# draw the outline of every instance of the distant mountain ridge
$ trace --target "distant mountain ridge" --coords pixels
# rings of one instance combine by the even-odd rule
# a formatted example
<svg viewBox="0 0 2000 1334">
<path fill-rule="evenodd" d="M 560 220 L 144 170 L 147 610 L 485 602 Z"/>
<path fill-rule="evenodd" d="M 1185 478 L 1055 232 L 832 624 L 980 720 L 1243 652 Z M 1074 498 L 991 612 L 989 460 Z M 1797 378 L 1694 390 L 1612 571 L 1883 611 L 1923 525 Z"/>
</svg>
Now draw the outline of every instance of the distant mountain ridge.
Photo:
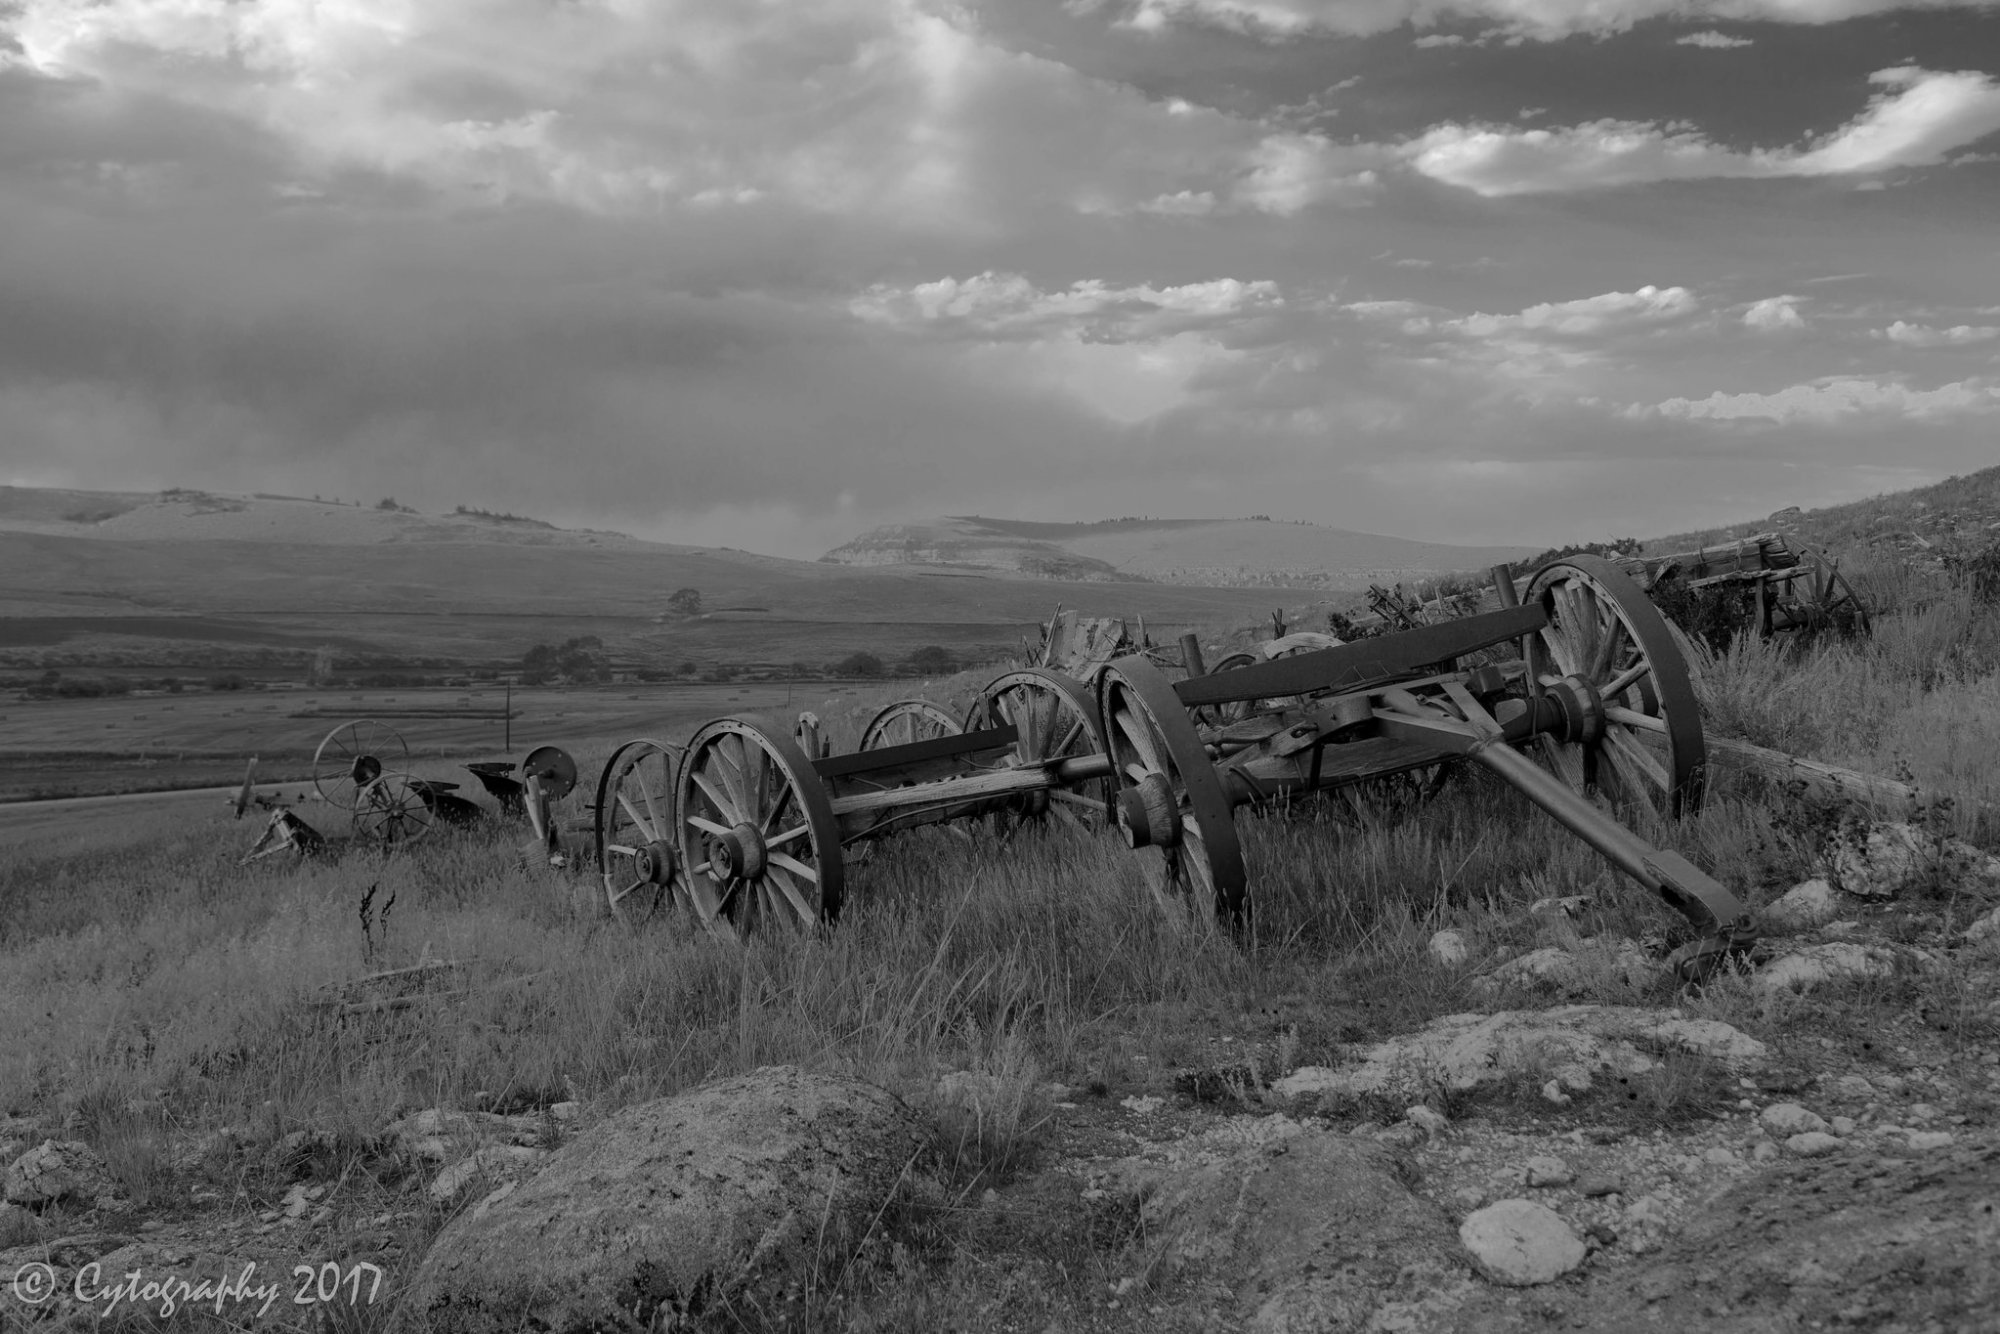
<svg viewBox="0 0 2000 1334">
<path fill-rule="evenodd" d="M 843 565 L 926 565 L 1001 572 L 1011 575 L 1077 581 L 1143 581 L 1202 587 L 1260 587 L 1351 591 L 1457 571 L 1475 570 L 1533 555 L 1535 548 L 1432 543 L 1257 516 L 1243 519 L 1125 518 L 1085 523 L 1059 523 L 957 514 L 921 523 L 880 526 L 827 553 L 820 560 Z"/>
</svg>

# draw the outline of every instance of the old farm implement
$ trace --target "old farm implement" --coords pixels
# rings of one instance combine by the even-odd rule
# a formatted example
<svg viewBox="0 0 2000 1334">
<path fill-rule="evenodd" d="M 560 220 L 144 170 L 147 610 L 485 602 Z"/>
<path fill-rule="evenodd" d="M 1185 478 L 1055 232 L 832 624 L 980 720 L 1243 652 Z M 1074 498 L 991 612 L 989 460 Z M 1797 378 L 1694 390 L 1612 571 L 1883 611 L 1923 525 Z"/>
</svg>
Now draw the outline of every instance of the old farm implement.
<svg viewBox="0 0 2000 1334">
<path fill-rule="evenodd" d="M 808 759 L 787 731 L 754 718 L 722 718 L 699 729 L 684 750 L 634 741 L 607 768 L 599 789 L 599 849 L 608 898 L 620 915 L 680 899 L 710 928 L 729 933 L 772 918 L 808 926 L 836 917 L 844 895 L 843 849 L 911 826 L 993 815 L 1107 817 L 1143 855 L 1155 896 L 1179 916 L 1192 904 L 1234 925 L 1247 920 L 1251 896 L 1234 813 L 1441 764 L 1474 763 L 1496 773 L 1626 873 L 1687 916 L 1701 934 L 1675 961 L 1691 972 L 1751 940 L 1747 912 L 1733 894 L 1678 853 L 1652 846 L 1610 813 L 1619 807 L 1676 815 L 1700 804 L 1706 755 L 1688 672 L 1659 612 L 1615 566 L 1582 556 L 1543 567 L 1518 603 L 1489 613 L 1176 680 L 1143 652 L 1115 658 L 1096 672 L 1095 690 L 1038 667 L 1005 674 L 987 687 L 962 732 L 848 755 Z"/>
<path fill-rule="evenodd" d="M 420 778 L 408 772 L 411 753 L 401 734 L 377 720 L 355 720 L 337 726 L 322 739 L 312 758 L 309 794 L 301 792 L 296 802 L 257 791 L 254 757 L 231 804 L 238 819 L 253 805 L 271 813 L 262 837 L 243 859 L 245 863 L 289 851 L 308 856 L 325 851 L 329 840 L 293 808 L 312 800 L 347 816 L 353 837 L 384 848 L 401 847 L 424 837 L 439 825 L 468 825 L 489 817 L 489 809 L 458 795 L 459 783 Z M 576 764 L 562 749 L 547 745 L 528 753 L 514 779 L 512 762 L 482 762 L 465 765 L 498 804 L 500 813 L 526 819 L 534 831 L 536 842 L 553 866 L 566 864 L 553 807 L 575 786 Z"/>
</svg>

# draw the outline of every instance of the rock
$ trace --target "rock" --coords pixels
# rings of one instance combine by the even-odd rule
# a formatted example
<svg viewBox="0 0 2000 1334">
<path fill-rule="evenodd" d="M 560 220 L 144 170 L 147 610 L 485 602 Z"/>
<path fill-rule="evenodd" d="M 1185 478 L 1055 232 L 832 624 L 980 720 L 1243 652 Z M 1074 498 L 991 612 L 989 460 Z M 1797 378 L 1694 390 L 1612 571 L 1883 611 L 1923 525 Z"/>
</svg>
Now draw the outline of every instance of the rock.
<svg viewBox="0 0 2000 1334">
<path fill-rule="evenodd" d="M 1927 833 L 1905 822 L 1874 824 L 1859 845 L 1845 841 L 1833 852 L 1829 876 L 1845 892 L 1868 898 L 1890 898 L 1926 882 L 1950 887 L 1970 876 L 1992 877 L 1995 870 L 1984 853 L 1959 840 Z"/>
<path fill-rule="evenodd" d="M 1969 945 L 1985 948 L 2000 944 L 2000 908 L 1996 908 L 1969 925 L 1963 934 L 1964 941 Z"/>
<path fill-rule="evenodd" d="M 1948 1148 L 1954 1143 L 1954 1136 L 1948 1132 L 1934 1131 L 1912 1131 L 1907 1134 L 1906 1141 L 1908 1147 L 1913 1150 L 1925 1152 Z"/>
<path fill-rule="evenodd" d="M 1785 1148 L 1794 1155 L 1807 1158 L 1824 1156 L 1835 1152 L 1844 1147 L 1844 1141 L 1833 1135 L 1822 1132 L 1805 1132 L 1790 1136 L 1785 1142 Z"/>
<path fill-rule="evenodd" d="M 1531 1187 L 1556 1187 L 1569 1184 L 1574 1178 L 1574 1174 L 1568 1164 L 1559 1157 L 1544 1155 L 1530 1157 L 1525 1167 L 1525 1183 Z"/>
<path fill-rule="evenodd" d="M 581 1115 L 582 1105 L 579 1101 L 562 1101 L 550 1105 L 547 1110 L 551 1118 L 558 1123 L 569 1123 L 574 1121 Z"/>
<path fill-rule="evenodd" d="M 1587 1256 L 1584 1243 L 1561 1217 L 1543 1205 L 1523 1199 L 1507 1199 L 1470 1214 L 1460 1226 L 1459 1237 L 1481 1272 L 1495 1283 L 1519 1287 L 1546 1284 L 1580 1267 Z"/>
<path fill-rule="evenodd" d="M 1549 946 L 1540 948 L 1500 964 L 1487 975 L 1476 980 L 1475 985 L 1485 991 L 1496 991 L 1503 987 L 1540 986 L 1563 989 L 1573 986 L 1580 980 L 1581 970 L 1576 957 L 1559 947 Z"/>
<path fill-rule="evenodd" d="M 528 1174 L 549 1156 L 546 1151 L 524 1146 L 498 1145 L 477 1150 L 467 1157 L 445 1168 L 431 1183 L 427 1194 L 434 1202 L 450 1204 L 477 1180 L 486 1179 L 499 1183 Z"/>
<path fill-rule="evenodd" d="M 1766 1139 L 1758 1142 L 1753 1148 L 1751 1153 L 1752 1161 L 1760 1163 L 1767 1163 L 1776 1159 L 1780 1156 L 1780 1150 L 1774 1141 Z"/>
<path fill-rule="evenodd" d="M 1856 1123 L 1850 1116 L 1836 1115 L 1830 1119 L 1830 1129 L 1835 1135 L 1845 1138 L 1852 1136 L 1857 1128 Z"/>
<path fill-rule="evenodd" d="M 1424 1096 L 1436 1087 L 1464 1090 L 1530 1073 L 1552 1075 L 1558 1092 L 1588 1090 L 1598 1075 L 1627 1076 L 1652 1070 L 1658 1063 L 1650 1053 L 1669 1049 L 1707 1056 L 1733 1068 L 1749 1068 L 1768 1057 L 1764 1044 L 1720 1021 L 1686 1019 L 1678 1011 L 1614 1006 L 1569 1005 L 1549 1009 L 1459 1014 L 1436 1019 L 1417 1033 L 1398 1036 L 1364 1049 L 1357 1064 L 1339 1069 L 1305 1066 L 1272 1084 L 1272 1093 L 1287 1098 L 1313 1094 L 1347 1096 L 1375 1094 Z"/>
<path fill-rule="evenodd" d="M 1419 1104 L 1406 1109 L 1405 1120 L 1428 1137 L 1435 1137 L 1444 1133 L 1449 1127 L 1449 1120 L 1441 1113 L 1427 1106 Z"/>
<path fill-rule="evenodd" d="M 1529 914 L 1541 916 L 1559 915 L 1573 919 L 1580 917 L 1595 903 L 1591 895 L 1574 895 L 1539 898 L 1528 906 Z"/>
<path fill-rule="evenodd" d="M 1462 933 L 1455 930 L 1442 930 L 1433 935 L 1426 946 L 1429 954 L 1438 964 L 1448 967 L 1454 967 L 1465 962 L 1469 954 L 1468 946 Z"/>
<path fill-rule="evenodd" d="M 1759 1118 L 1761 1124 L 1775 1135 L 1791 1135 L 1803 1133 L 1826 1131 L 1828 1122 L 1799 1104 L 1787 1102 L 1774 1104 L 1764 1109 Z"/>
<path fill-rule="evenodd" d="M 1769 995 L 1785 990 L 1804 991 L 1830 981 L 1890 976 L 1895 971 L 1895 954 L 1884 947 L 1835 942 L 1807 946 L 1774 959 L 1761 968 L 1754 977 L 1754 987 Z"/>
<path fill-rule="evenodd" d="M 1831 921 L 1838 916 L 1839 906 L 1837 894 L 1830 883 L 1823 879 L 1813 879 L 1798 884 L 1758 914 L 1761 924 L 1783 931 L 1807 930 Z"/>
<path fill-rule="evenodd" d="M 116 1190 L 102 1158 L 83 1142 L 49 1140 L 19 1156 L 4 1173 L 4 1195 L 7 1202 L 38 1208 L 65 1200 L 94 1201 Z"/>
<path fill-rule="evenodd" d="M 1704 1151 L 1701 1159 L 1707 1164 L 1719 1166 L 1727 1166 L 1732 1165 L 1740 1161 L 1738 1155 L 1732 1150 L 1724 1146 L 1713 1146 Z"/>
<path fill-rule="evenodd" d="M 1578 1192 L 1586 1198 L 1595 1198 L 1624 1193 L 1625 1184 L 1621 1177 L 1605 1173 L 1594 1173 L 1585 1176 L 1577 1184 Z"/>
<path fill-rule="evenodd" d="M 679 1095 L 626 1108 L 596 1123 L 552 1155 L 531 1179 L 446 1226 L 418 1269 L 402 1308 L 423 1328 L 444 1332 L 585 1328 L 637 1331 L 706 1311 L 729 1299 L 768 1300 L 820 1250 L 857 1239 L 909 1180 L 907 1170 L 928 1141 L 923 1126 L 906 1106 L 887 1092 L 856 1080 L 771 1066 Z"/>
<path fill-rule="evenodd" d="M 1237 1304 L 1236 1320 L 1210 1324 L 1266 1333 L 1362 1328 L 1383 1303 L 1420 1302 L 1461 1267 L 1449 1220 L 1435 1207 L 1411 1194 L 1399 1176 L 1394 1156 L 1379 1143 L 1290 1124 L 1277 1127 L 1290 1132 L 1274 1143 L 1256 1142 L 1271 1133 L 1252 1126 L 1241 1136 L 1249 1145 L 1202 1162 L 1223 1141 L 1204 1135 L 1199 1148 L 1182 1143 L 1164 1151 L 1201 1163 L 1194 1167 L 1129 1159 L 1121 1171 L 1130 1189 L 1144 1197 L 1141 1219 L 1149 1235 L 1166 1238 L 1163 1259 L 1176 1271 L 1198 1270 L 1228 1284 Z"/>
</svg>

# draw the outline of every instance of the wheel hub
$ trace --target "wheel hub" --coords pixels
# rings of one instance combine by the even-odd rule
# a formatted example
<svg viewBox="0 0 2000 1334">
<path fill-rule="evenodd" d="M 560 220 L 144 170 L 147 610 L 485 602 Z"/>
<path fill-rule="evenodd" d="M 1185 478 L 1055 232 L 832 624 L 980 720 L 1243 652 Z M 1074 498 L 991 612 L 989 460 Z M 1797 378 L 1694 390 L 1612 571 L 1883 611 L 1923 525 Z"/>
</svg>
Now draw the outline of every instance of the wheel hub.
<svg viewBox="0 0 2000 1334">
<path fill-rule="evenodd" d="M 357 788 L 366 786 L 382 774 L 383 766 L 374 755 L 362 754 L 355 758 L 350 771 L 350 778 Z"/>
<path fill-rule="evenodd" d="M 1567 743 L 1593 744 L 1603 736 L 1606 724 L 1602 697 L 1592 683 L 1577 675 L 1571 675 L 1547 689 L 1545 698 L 1553 703 L 1557 714 L 1556 732 L 1560 740 Z"/>
<path fill-rule="evenodd" d="M 635 872 L 648 882 L 657 885 L 665 885 L 671 880 L 674 864 L 674 854 L 670 846 L 663 842 L 656 841 L 638 849 L 634 859 Z"/>
<path fill-rule="evenodd" d="M 1165 774 L 1150 772 L 1136 784 L 1121 791 L 1119 795 L 1119 817 L 1132 849 L 1153 846 L 1168 848 L 1178 846 L 1183 839 L 1178 800 Z"/>
<path fill-rule="evenodd" d="M 757 879 L 762 877 L 768 864 L 768 851 L 761 832 L 754 824 L 742 823 L 734 827 L 728 834 L 711 837 L 708 847 L 708 854 L 716 876 L 721 879 Z"/>
</svg>

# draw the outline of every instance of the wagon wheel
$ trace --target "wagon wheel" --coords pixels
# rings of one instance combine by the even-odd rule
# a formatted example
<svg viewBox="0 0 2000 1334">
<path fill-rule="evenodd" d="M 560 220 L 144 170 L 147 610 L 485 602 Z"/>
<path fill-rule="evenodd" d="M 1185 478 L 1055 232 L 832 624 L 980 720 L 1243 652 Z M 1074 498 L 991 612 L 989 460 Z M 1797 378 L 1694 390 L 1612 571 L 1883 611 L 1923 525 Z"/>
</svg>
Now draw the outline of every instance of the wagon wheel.
<svg viewBox="0 0 2000 1334">
<path fill-rule="evenodd" d="M 344 810 L 355 811 L 361 790 L 389 769 L 407 762 L 409 750 L 398 732 L 373 720 L 358 720 L 338 726 L 323 739 L 312 758 L 313 786 L 323 799 Z"/>
<path fill-rule="evenodd" d="M 1046 762 L 1105 753 L 1097 701 L 1076 681 L 1052 670 L 1030 667 L 1007 672 L 987 684 L 968 712 L 964 729 L 969 732 L 1007 725 L 1016 727 L 1018 735 L 1006 762 L 1012 767 L 1031 768 Z M 1074 791 L 1059 787 L 1020 798 L 1019 814 L 1024 817 L 1059 816 L 1080 827 L 1098 828 L 1108 820 L 1115 785 L 1105 780 L 1093 781 Z"/>
<path fill-rule="evenodd" d="M 1802 551 L 1812 568 L 1809 599 L 1806 604 L 1809 627 L 1815 628 L 1853 629 L 1864 635 L 1871 633 L 1871 625 L 1865 603 L 1839 568 L 1839 561 L 1820 548 L 1801 543 Z"/>
<path fill-rule="evenodd" d="M 434 827 L 437 817 L 422 788 L 405 773 L 380 773 L 357 790 L 352 819 L 356 834 L 387 847 L 393 847 L 422 837 Z"/>
<path fill-rule="evenodd" d="M 1544 607 L 1550 622 L 1528 642 L 1532 688 L 1559 686 L 1568 676 L 1580 677 L 1602 701 L 1606 712 L 1600 737 L 1573 742 L 1546 735 L 1536 739 L 1547 765 L 1575 789 L 1676 816 L 1698 811 L 1704 796 L 1706 755 L 1696 699 L 1684 660 L 1661 614 L 1631 580 L 1606 560 L 1575 555 L 1546 565 L 1531 579 L 1523 601 Z"/>
<path fill-rule="evenodd" d="M 1149 886 L 1168 915 L 1183 919 L 1189 904 L 1211 899 L 1217 917 L 1235 926 L 1247 917 L 1246 875 L 1231 806 L 1190 719 L 1160 669 L 1143 658 L 1125 658 L 1108 667 L 1099 679 L 1099 707 L 1117 785 L 1116 812 L 1134 847 L 1159 847 L 1162 855 L 1144 857 Z"/>
<path fill-rule="evenodd" d="M 607 763 L 597 785 L 596 850 L 610 916 L 631 928 L 662 914 L 669 908 L 677 883 L 686 893 L 675 846 L 676 823 L 672 814 L 676 770 L 684 751 L 646 738 L 620 745 Z"/>
<path fill-rule="evenodd" d="M 758 719 L 719 719 L 704 726 L 694 736 L 678 768 L 675 790 L 676 849 L 697 914 L 716 929 L 745 934 L 773 921 L 807 930 L 838 917 L 843 885 L 839 830 L 827 794 L 805 757 L 786 733 Z"/>
<path fill-rule="evenodd" d="M 924 699 L 908 699 L 890 703 L 872 718 L 864 730 L 859 747 L 862 752 L 960 734 L 960 726 L 944 709 Z"/>
</svg>

